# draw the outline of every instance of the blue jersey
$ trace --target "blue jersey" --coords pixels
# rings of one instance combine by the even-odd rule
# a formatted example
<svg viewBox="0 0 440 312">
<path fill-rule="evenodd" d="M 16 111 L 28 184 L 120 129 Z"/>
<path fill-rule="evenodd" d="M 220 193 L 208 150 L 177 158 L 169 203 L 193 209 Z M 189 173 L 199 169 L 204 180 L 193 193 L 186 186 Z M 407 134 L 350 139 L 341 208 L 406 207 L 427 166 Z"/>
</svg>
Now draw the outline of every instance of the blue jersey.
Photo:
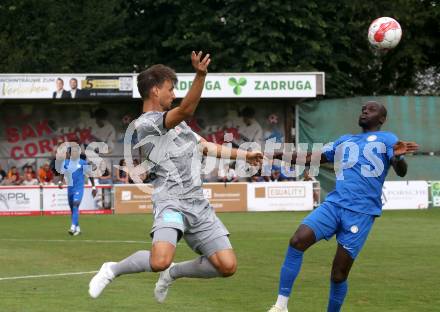
<svg viewBox="0 0 440 312">
<path fill-rule="evenodd" d="M 343 208 L 357 212 L 377 216 L 381 215 L 382 209 L 381 197 L 383 184 L 391 163 L 391 159 L 394 155 L 393 146 L 398 140 L 397 136 L 390 132 L 382 131 L 369 132 L 353 135 L 351 134 L 342 136 L 332 145 L 327 145 L 323 148 L 323 152 L 329 162 L 334 162 L 336 177 L 336 185 L 335 190 L 328 194 L 326 201 L 333 203 Z"/>
<path fill-rule="evenodd" d="M 64 161 L 63 168 L 63 172 L 62 172 L 65 176 L 67 181 L 68 187 L 68 192 L 71 193 L 81 191 L 83 191 L 84 187 L 84 176 L 87 172 L 88 166 L 87 161 L 83 160 L 84 159 L 72 160 L 69 159 Z"/>
</svg>

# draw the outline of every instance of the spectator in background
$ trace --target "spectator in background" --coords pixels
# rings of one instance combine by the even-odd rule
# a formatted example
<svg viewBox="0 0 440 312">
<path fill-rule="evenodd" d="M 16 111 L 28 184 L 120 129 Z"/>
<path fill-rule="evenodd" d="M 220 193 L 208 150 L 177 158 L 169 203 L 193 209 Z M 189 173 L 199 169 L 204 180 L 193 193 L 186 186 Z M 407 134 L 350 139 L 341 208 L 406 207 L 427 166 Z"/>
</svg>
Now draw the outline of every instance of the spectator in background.
<svg viewBox="0 0 440 312">
<path fill-rule="evenodd" d="M 112 153 L 114 148 L 114 144 L 116 139 L 116 131 L 114 127 L 108 120 L 108 111 L 102 108 L 98 108 L 93 114 L 94 119 L 95 117 L 96 124 L 92 126 L 91 134 L 95 141 L 99 142 L 103 142 L 107 144 L 108 148 L 108 153 Z"/>
<path fill-rule="evenodd" d="M 110 173 L 108 169 L 109 168 L 105 168 L 103 173 L 98 179 L 99 184 L 103 184 L 103 185 L 107 184 L 112 184 L 112 178 Z"/>
<path fill-rule="evenodd" d="M 137 183 L 136 182 L 135 183 L 131 176 L 129 172 L 128 177 L 128 183 L 133 184 Z M 139 161 L 137 159 L 133 159 L 133 166 L 136 167 L 139 165 Z M 139 178 L 142 180 L 144 180 L 145 177 L 144 176 Z"/>
<path fill-rule="evenodd" d="M 41 184 L 53 184 L 54 182 L 54 175 L 51 169 L 50 168 L 50 164 L 49 162 L 45 162 L 43 166 L 39 168 L 38 175 Z"/>
<path fill-rule="evenodd" d="M 6 179 L 7 175 L 7 174 L 3 169 L 0 163 L 0 182 L 1 184 L 3 180 Z"/>
<path fill-rule="evenodd" d="M 116 175 L 114 183 L 117 184 L 124 184 L 128 183 L 128 175 L 126 171 L 126 164 L 124 159 L 121 159 L 119 163 L 119 167 L 117 171 L 116 170 Z"/>
<path fill-rule="evenodd" d="M 35 172 L 32 166 L 30 165 L 25 165 L 23 168 L 23 177 L 26 178 L 26 175 L 29 173 L 32 177 L 36 179 L 37 177 Z"/>
<path fill-rule="evenodd" d="M 241 115 L 243 122 L 239 127 L 238 131 L 241 139 L 238 143 L 239 145 L 245 142 L 256 142 L 262 146 L 263 142 L 263 131 L 261 126 L 255 119 L 255 111 L 252 107 L 247 107 L 242 110 Z"/>
<path fill-rule="evenodd" d="M 38 185 L 39 183 L 39 181 L 33 176 L 32 172 L 29 172 L 29 171 L 24 174 L 24 179 L 21 184 L 24 185 L 28 186 L 31 185 Z"/>
<path fill-rule="evenodd" d="M 22 179 L 21 178 L 18 171 L 16 166 L 12 166 L 9 171 L 7 175 L 7 184 L 12 185 L 17 185 L 21 184 Z"/>
<path fill-rule="evenodd" d="M 265 179 L 258 173 L 256 174 L 251 177 L 250 176 L 249 182 L 252 183 L 261 182 L 265 182 Z"/>
<path fill-rule="evenodd" d="M 225 163 L 222 168 L 219 169 L 218 176 L 218 182 L 236 182 L 238 181 L 238 177 L 234 169 L 233 170 L 234 164 L 235 163 L 227 164 L 229 163 Z"/>
<path fill-rule="evenodd" d="M 68 91 L 64 90 L 64 83 L 63 79 L 59 78 L 57 78 L 56 83 L 56 91 L 53 92 L 53 94 L 52 98 L 57 99 L 64 99 L 71 98 L 70 94 Z"/>
<path fill-rule="evenodd" d="M 317 187 L 317 179 L 313 176 L 310 175 L 309 168 L 305 168 L 303 178 L 302 177 L 301 181 L 310 181 L 314 182 L 313 185 L 313 195 L 314 207 L 317 207 L 319 202 L 319 199 L 320 195 L 319 190 Z"/>
<path fill-rule="evenodd" d="M 270 180 L 273 182 L 277 182 L 282 181 L 281 172 L 281 171 L 280 167 L 276 166 L 273 166 L 272 168 Z"/>
<path fill-rule="evenodd" d="M 139 177 L 143 184 L 144 183 L 149 183 L 152 181 L 150 177 L 150 175 L 147 171 L 147 173 L 143 173 L 139 175 Z M 133 180 L 129 173 L 128 183 L 132 184 L 136 184 L 137 182 Z M 133 166 L 136 167 L 139 165 L 139 161 L 138 159 L 134 159 L 133 162 Z"/>
</svg>

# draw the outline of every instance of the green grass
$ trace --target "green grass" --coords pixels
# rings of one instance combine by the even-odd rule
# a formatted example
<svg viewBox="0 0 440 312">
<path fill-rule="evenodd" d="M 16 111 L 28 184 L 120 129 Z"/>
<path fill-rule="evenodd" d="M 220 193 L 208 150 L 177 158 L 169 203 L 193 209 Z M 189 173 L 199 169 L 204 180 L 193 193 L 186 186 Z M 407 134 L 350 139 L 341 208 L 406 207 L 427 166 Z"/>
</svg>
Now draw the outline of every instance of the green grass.
<svg viewBox="0 0 440 312">
<path fill-rule="evenodd" d="M 288 240 L 305 213 L 235 213 L 219 215 L 232 234 L 231 240 L 238 256 L 239 265 L 238 272 L 232 278 L 204 280 L 181 279 L 174 284 L 165 303 L 161 305 L 155 303 L 152 293 L 158 274 L 146 273 L 122 276 L 112 283 L 97 300 L 90 299 L 87 293 L 88 283 L 93 274 L 16 280 L 0 280 L 0 312 L 58 311 L 166 311 L 193 312 L 228 311 L 265 312 L 276 299 L 279 269 L 283 259 Z M 372 232 L 351 273 L 349 281 L 349 292 L 342 311 L 370 312 L 383 311 L 440 311 L 440 210 L 386 212 L 377 220 Z M 137 250 L 150 248 L 149 230 L 151 225 L 151 215 L 115 215 L 111 216 L 81 216 L 82 237 L 71 237 L 67 236 L 68 217 L 0 217 L 0 277 L 76 272 L 97 270 L 104 261 L 121 259 Z M 329 274 L 336 243 L 334 239 L 329 242 L 320 242 L 306 253 L 301 273 L 295 285 L 294 294 L 289 306 L 290 311 L 314 312 L 326 310 L 329 282 Z M 184 243 L 178 245 L 176 261 L 196 257 Z M 146 243 L 109 243 L 87 242 L 87 240 L 117 240 L 146 241 Z"/>
</svg>

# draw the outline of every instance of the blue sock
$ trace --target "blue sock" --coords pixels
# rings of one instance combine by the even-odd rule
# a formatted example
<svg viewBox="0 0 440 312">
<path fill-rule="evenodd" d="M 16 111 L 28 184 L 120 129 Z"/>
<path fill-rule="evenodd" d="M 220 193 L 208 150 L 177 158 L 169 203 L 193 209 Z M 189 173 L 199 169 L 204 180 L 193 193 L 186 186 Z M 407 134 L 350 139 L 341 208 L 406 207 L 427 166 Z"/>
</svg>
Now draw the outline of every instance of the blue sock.
<svg viewBox="0 0 440 312">
<path fill-rule="evenodd" d="M 294 248 L 289 246 L 286 254 L 284 262 L 281 269 L 279 285 L 279 294 L 285 297 L 289 297 L 291 293 L 294 282 L 301 268 L 303 257 L 303 252 Z"/>
<path fill-rule="evenodd" d="M 72 224 L 76 226 L 80 225 L 79 224 L 79 207 L 77 206 L 73 206 L 72 209 Z"/>
<path fill-rule="evenodd" d="M 339 312 L 344 301 L 348 289 L 348 285 L 347 281 L 345 281 L 338 283 L 331 281 L 329 300 L 327 312 Z"/>
</svg>

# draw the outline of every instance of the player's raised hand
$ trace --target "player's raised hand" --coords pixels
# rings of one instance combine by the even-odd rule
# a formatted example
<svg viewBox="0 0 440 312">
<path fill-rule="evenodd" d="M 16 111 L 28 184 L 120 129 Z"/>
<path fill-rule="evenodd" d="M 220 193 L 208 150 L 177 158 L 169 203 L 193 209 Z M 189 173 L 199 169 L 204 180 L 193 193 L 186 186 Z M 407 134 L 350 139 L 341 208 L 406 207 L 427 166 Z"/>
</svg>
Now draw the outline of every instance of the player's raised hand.
<svg viewBox="0 0 440 312">
<path fill-rule="evenodd" d="M 412 153 L 417 151 L 419 147 L 419 146 L 416 142 L 412 142 L 398 141 L 393 147 L 395 157 L 396 156 L 398 156 L 403 155 L 407 153 Z"/>
<path fill-rule="evenodd" d="M 210 54 L 206 54 L 202 60 L 202 50 L 197 53 L 193 50 L 191 56 L 192 65 L 195 69 L 196 73 L 206 75 L 208 71 L 207 68 L 211 61 L 210 56 Z"/>
<path fill-rule="evenodd" d="M 263 154 L 260 152 L 248 152 L 246 155 L 246 161 L 250 164 L 254 166 L 261 166 L 263 162 Z"/>
</svg>

